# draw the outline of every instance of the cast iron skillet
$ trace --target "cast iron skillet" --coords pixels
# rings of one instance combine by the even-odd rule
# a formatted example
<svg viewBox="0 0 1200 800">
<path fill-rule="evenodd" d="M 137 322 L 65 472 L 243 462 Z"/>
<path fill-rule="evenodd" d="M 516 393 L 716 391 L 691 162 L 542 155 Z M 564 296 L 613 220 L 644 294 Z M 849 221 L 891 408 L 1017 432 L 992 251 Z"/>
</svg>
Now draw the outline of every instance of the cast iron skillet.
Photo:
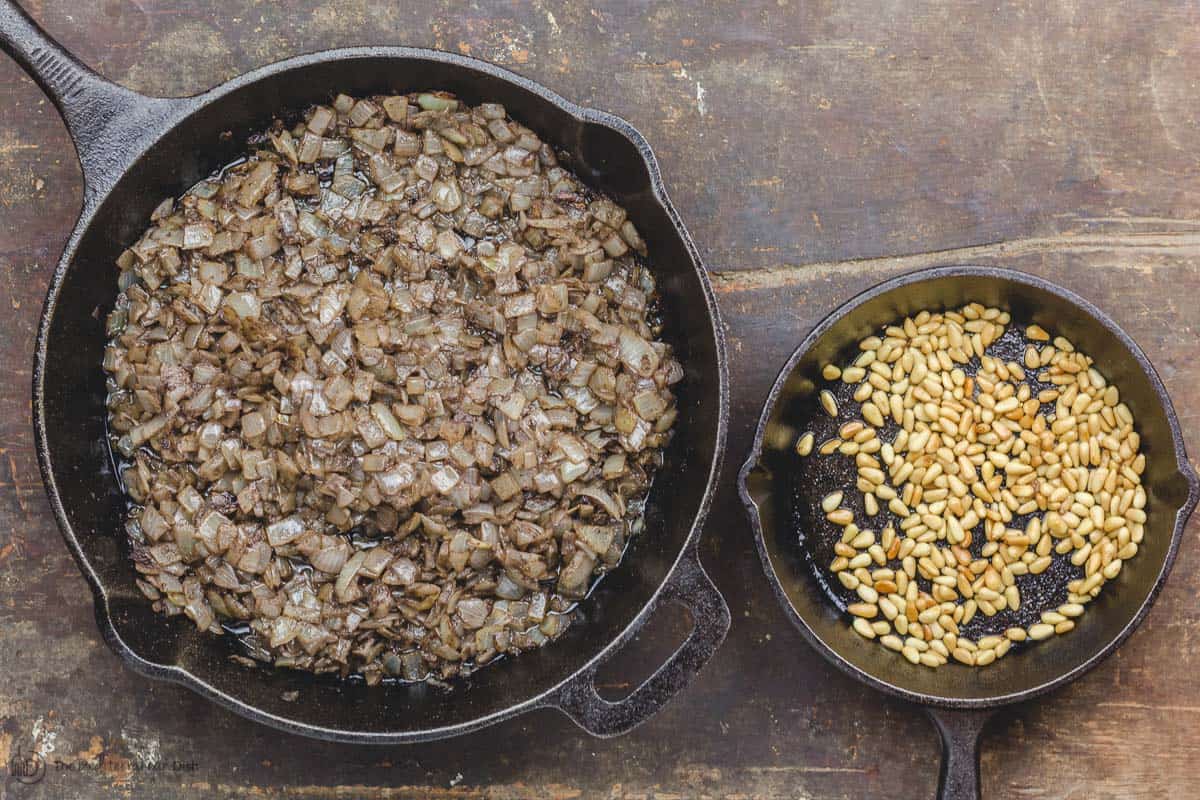
<svg viewBox="0 0 1200 800">
<path fill-rule="evenodd" d="M 978 735 L 999 706 L 1031 699 L 1077 678 L 1118 647 L 1146 615 L 1171 568 L 1186 521 L 1200 497 L 1200 483 L 1186 456 L 1179 423 L 1161 380 L 1135 342 L 1096 307 L 1072 293 L 1034 276 L 1002 269 L 979 267 L 948 267 L 921 271 L 892 279 L 858 295 L 816 326 L 784 365 L 765 403 L 749 457 L 739 473 L 739 486 L 767 577 L 793 623 L 819 652 L 847 674 L 876 689 L 925 706 L 941 735 L 943 751 L 939 794 L 944 798 L 978 798 Z M 977 670 L 951 663 L 936 670 L 914 665 L 854 633 L 820 586 L 800 542 L 801 528 L 814 535 L 799 507 L 852 482 L 831 467 L 798 486 L 793 480 L 799 459 L 792 448 L 818 407 L 813 393 L 823 387 L 820 370 L 825 363 L 846 364 L 857 351 L 856 343 L 885 325 L 917 311 L 962 306 L 971 300 L 1008 309 L 1017 321 L 1035 322 L 1056 335 L 1064 335 L 1092 357 L 1132 410 L 1148 463 L 1143 479 L 1147 492 L 1149 517 L 1141 550 L 1088 608 L 1075 629 Z M 1031 592 L 1054 591 L 1044 584 L 1030 587 Z M 1050 577 L 1053 568 L 1035 579 Z"/>
<path fill-rule="evenodd" d="M 82 163 L 85 188 L 82 213 L 53 276 L 37 337 L 32 399 L 38 454 L 46 488 L 63 536 L 94 592 L 97 621 L 108 643 L 134 670 L 146 676 L 178 682 L 242 715 L 290 731 L 326 739 L 373 743 L 412 742 L 462 734 L 531 709 L 553 706 L 594 735 L 617 735 L 645 720 L 688 683 L 721 643 L 731 622 L 727 606 L 699 564 L 697 542 L 722 457 L 728 409 L 727 370 L 717 308 L 694 244 L 666 195 L 655 160 L 644 138 L 622 119 L 574 105 L 530 80 L 483 62 L 447 53 L 396 47 L 352 48 L 301 56 L 253 71 L 198 96 L 175 99 L 145 97 L 102 79 L 58 46 L 16 4 L 0 2 L 0 45 L 32 75 L 61 111 Z M 562 151 L 570 169 L 627 208 L 643 234 L 658 274 L 668 336 L 686 370 L 675 437 L 649 502 L 647 530 L 621 567 L 605 578 L 582 605 L 585 620 L 553 646 L 483 668 L 451 694 L 423 685 L 375 687 L 334 682 L 291 671 L 250 670 L 231 664 L 232 642 L 198 632 L 181 618 L 169 620 L 154 614 L 136 589 L 122 530 L 123 499 L 114 478 L 104 437 L 103 319 L 116 294 L 114 258 L 142 232 L 157 201 L 180 192 L 243 152 L 248 134 L 265 128 L 274 114 L 300 110 L 339 91 L 354 94 L 403 92 L 433 88 L 451 90 L 469 102 L 496 101 Z M 593 688 L 597 667 L 634 635 L 658 606 L 671 602 L 685 606 L 695 624 L 686 641 L 649 679 L 621 702 L 604 701 Z"/>
</svg>

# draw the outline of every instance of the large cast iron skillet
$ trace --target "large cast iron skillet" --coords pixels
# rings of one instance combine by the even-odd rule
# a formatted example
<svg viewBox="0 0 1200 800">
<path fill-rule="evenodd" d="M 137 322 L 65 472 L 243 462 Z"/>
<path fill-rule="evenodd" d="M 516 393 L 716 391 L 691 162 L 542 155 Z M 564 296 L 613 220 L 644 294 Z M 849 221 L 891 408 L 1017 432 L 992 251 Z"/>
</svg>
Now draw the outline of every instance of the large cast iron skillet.
<svg viewBox="0 0 1200 800">
<path fill-rule="evenodd" d="M 740 471 L 739 484 L 766 574 L 790 618 L 817 651 L 846 673 L 873 688 L 925 706 L 941 734 L 944 747 L 939 796 L 953 799 L 979 797 L 978 735 L 998 707 L 1036 697 L 1077 678 L 1117 648 L 1145 617 L 1172 566 L 1186 521 L 1200 497 L 1200 483 L 1186 456 L 1179 424 L 1162 381 L 1134 341 L 1097 308 L 1073 293 L 1031 275 L 995 268 L 953 267 L 927 270 L 898 277 L 860 294 L 820 323 L 799 346 L 779 374 L 763 409 L 749 458 Z M 1143 479 L 1148 495 L 1148 520 L 1141 550 L 1091 605 L 1074 631 L 1011 654 L 985 669 L 972 669 L 952 663 L 937 670 L 916 666 L 854 633 L 818 583 L 799 537 L 818 532 L 796 523 L 806 515 L 802 507 L 832 491 L 854 483 L 832 465 L 798 486 L 794 479 L 799 459 L 792 448 L 818 407 L 813 394 L 823 386 L 820 370 L 825 363 L 845 363 L 857 352 L 856 343 L 888 323 L 920 310 L 956 307 L 974 301 L 1009 309 L 1017 320 L 1029 320 L 1066 337 L 1092 356 L 1132 410 L 1148 463 Z M 1044 591 L 1054 569 L 1021 584 L 1024 597 Z"/>
<path fill-rule="evenodd" d="M 728 399 L 723 337 L 715 302 L 693 243 L 667 198 L 654 157 L 642 136 L 621 119 L 574 105 L 532 81 L 480 61 L 440 52 L 396 47 L 353 48 L 301 56 L 257 70 L 197 96 L 177 99 L 148 98 L 108 82 L 66 53 L 10 1 L 0 2 L 0 45 L 32 75 L 61 111 L 81 159 L 85 187 L 82 213 L 53 276 L 37 339 L 32 400 L 38 452 L 47 491 L 64 538 L 94 592 L 97 620 L 109 645 L 139 674 L 178 682 L 247 717 L 291 731 L 327 739 L 378 743 L 426 740 L 464 733 L 532 708 L 557 707 L 594 735 L 623 733 L 652 714 L 689 681 L 722 641 L 730 623 L 728 608 L 699 564 L 696 546 L 720 464 L 725 437 Z M 451 694 L 421 685 L 377 687 L 341 684 L 288 671 L 249 670 L 230 663 L 231 643 L 154 614 L 136 589 L 122 534 L 123 501 L 111 468 L 104 437 L 103 320 L 116 295 L 114 258 L 143 231 L 157 201 L 180 192 L 239 154 L 249 134 L 266 126 L 274 115 L 330 100 L 334 93 L 404 92 L 430 88 L 451 90 L 470 102 L 497 101 L 565 153 L 568 164 L 580 177 L 627 208 L 643 234 L 659 278 L 669 338 L 686 369 L 676 435 L 651 498 L 647 530 L 621 567 L 605 578 L 581 606 L 586 619 L 552 647 L 483 668 Z M 613 703 L 599 697 L 592 682 L 599 664 L 635 634 L 657 607 L 667 602 L 685 605 L 695 628 L 670 659 L 626 699 Z"/>
</svg>

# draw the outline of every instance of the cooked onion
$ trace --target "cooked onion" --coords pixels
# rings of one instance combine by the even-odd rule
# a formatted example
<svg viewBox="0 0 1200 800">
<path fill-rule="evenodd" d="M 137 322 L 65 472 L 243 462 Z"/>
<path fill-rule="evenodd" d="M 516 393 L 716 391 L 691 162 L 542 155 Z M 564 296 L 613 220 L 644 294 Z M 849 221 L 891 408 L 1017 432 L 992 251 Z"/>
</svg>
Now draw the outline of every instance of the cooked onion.
<svg viewBox="0 0 1200 800">
<path fill-rule="evenodd" d="M 623 208 L 592 192 L 558 164 L 553 150 L 494 103 L 471 108 L 444 92 L 358 99 L 340 95 L 290 126 L 280 122 L 253 140 L 249 156 L 154 210 L 149 229 L 117 259 L 119 299 L 108 320 L 109 425 L 132 505 L 127 526 L 141 592 L 164 614 L 185 614 L 205 631 L 240 622 L 247 655 L 287 667 L 379 679 L 444 679 L 561 636 L 595 577 L 618 562 L 626 542 L 642 528 L 641 509 L 676 414 L 673 388 L 684 372 L 660 337 L 646 247 Z"/>
</svg>

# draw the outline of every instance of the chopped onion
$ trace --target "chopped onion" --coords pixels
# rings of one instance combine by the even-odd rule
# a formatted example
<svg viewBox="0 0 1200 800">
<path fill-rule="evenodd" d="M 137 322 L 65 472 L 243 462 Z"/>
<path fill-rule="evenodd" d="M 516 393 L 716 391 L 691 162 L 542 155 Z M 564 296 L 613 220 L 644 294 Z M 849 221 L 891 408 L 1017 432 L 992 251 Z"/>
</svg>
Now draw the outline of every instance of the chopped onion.
<svg viewBox="0 0 1200 800">
<path fill-rule="evenodd" d="M 218 619 L 247 625 L 242 641 L 257 660 L 320 673 L 361 674 L 365 681 L 446 679 L 561 636 L 594 578 L 619 562 L 627 537 L 642 530 L 643 501 L 678 413 L 672 387 L 684 378 L 683 368 L 659 340 L 654 274 L 638 257 L 647 247 L 623 208 L 590 190 L 558 163 L 551 147 L 493 103 L 471 108 L 449 94 L 433 91 L 405 96 L 337 97 L 293 123 L 276 122 L 253 142 L 252 153 L 154 211 L 150 227 L 115 258 L 120 297 L 106 320 L 109 426 L 132 504 L 126 523 L 142 594 L 165 614 L 185 614 L 204 630 L 219 632 Z"/>
<path fill-rule="evenodd" d="M 511 579 L 506 572 L 500 574 L 495 590 L 496 596 L 509 600 L 515 600 L 524 596 L 526 590 Z"/>
<path fill-rule="evenodd" d="M 268 541 L 273 548 L 289 543 L 300 537 L 306 530 L 305 522 L 297 516 L 291 516 L 268 525 L 266 531 Z"/>
<path fill-rule="evenodd" d="M 341 602 L 348 602 L 352 600 L 351 592 L 359 570 L 366 558 L 369 551 L 359 550 L 354 553 L 344 565 L 337 578 L 334 590 L 335 595 Z"/>
<path fill-rule="evenodd" d="M 340 541 L 321 549 L 310 559 L 312 566 L 316 569 L 329 574 L 338 574 L 348 559 L 350 548 L 348 542 Z"/>
<path fill-rule="evenodd" d="M 389 438 L 399 441 L 405 439 L 406 435 L 401 425 L 387 405 L 383 403 L 375 403 L 371 405 L 371 414 Z"/>
<path fill-rule="evenodd" d="M 422 93 L 417 98 L 417 103 L 422 109 L 430 111 L 454 111 L 458 106 L 458 101 L 440 94 L 426 93 Z"/>
<path fill-rule="evenodd" d="M 621 362 L 634 372 L 644 377 L 650 377 L 658 367 L 660 359 L 657 353 L 649 343 L 627 327 L 622 327 L 619 334 L 619 343 Z"/>
<path fill-rule="evenodd" d="M 257 319 L 261 312 L 261 305 L 257 296 L 251 292 L 232 292 L 225 297 L 225 302 L 241 319 Z"/>
</svg>

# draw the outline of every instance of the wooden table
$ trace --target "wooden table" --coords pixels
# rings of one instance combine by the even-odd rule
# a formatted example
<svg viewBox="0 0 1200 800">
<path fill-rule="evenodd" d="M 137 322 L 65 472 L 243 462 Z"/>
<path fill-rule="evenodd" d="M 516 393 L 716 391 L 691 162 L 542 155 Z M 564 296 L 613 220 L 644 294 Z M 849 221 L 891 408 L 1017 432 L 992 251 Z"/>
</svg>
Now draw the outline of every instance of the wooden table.
<svg viewBox="0 0 1200 800">
<path fill-rule="evenodd" d="M 255 2 L 248 0 L 38 0 L 28 8 L 66 46 L 104 74 L 144 93 L 189 94 L 273 59 L 329 47 L 385 42 L 456 50 L 504 64 L 579 102 L 624 116 L 644 132 L 658 152 L 670 191 L 707 259 L 728 327 L 734 391 L 729 456 L 703 553 L 736 618 L 729 640 L 697 681 L 659 716 L 623 739 L 592 740 L 552 711 L 532 714 L 463 739 L 418 747 L 341 747 L 295 738 L 245 721 L 179 688 L 147 681 L 128 671 L 100 640 L 85 583 L 62 544 L 40 486 L 33 447 L 28 387 L 36 320 L 52 269 L 81 201 L 80 172 L 64 128 L 52 106 L 10 61 L 0 62 L 0 307 L 5 319 L 0 355 L 0 708 L 0 764 L 34 740 L 63 764 L 37 786 L 10 785 L 9 797 L 666 798 L 719 797 L 907 798 L 933 796 L 938 760 L 935 733 L 918 711 L 864 690 L 824 663 L 788 624 L 763 580 L 732 485 L 758 406 L 778 366 L 811 325 L 853 293 L 899 272 L 937 264 L 995 263 L 1047 276 L 1098 303 L 1137 339 L 1163 374 L 1193 445 L 1200 442 L 1200 371 L 1195 340 L 1200 318 L 1200 132 L 1195 77 L 1200 71 L 1200 8 L 1170 3 L 775 1 L 654 4 L 479 1 L 466 8 L 450 0 Z M 1191 526 L 1170 582 L 1147 622 L 1116 656 L 1063 692 L 1005 713 L 984 739 L 983 782 L 988 797 L 1193 797 L 1200 744 L 1200 555 Z M 605 680 L 623 686 L 643 675 L 681 626 L 668 621 L 648 631 L 637 653 L 619 657 Z"/>
</svg>

